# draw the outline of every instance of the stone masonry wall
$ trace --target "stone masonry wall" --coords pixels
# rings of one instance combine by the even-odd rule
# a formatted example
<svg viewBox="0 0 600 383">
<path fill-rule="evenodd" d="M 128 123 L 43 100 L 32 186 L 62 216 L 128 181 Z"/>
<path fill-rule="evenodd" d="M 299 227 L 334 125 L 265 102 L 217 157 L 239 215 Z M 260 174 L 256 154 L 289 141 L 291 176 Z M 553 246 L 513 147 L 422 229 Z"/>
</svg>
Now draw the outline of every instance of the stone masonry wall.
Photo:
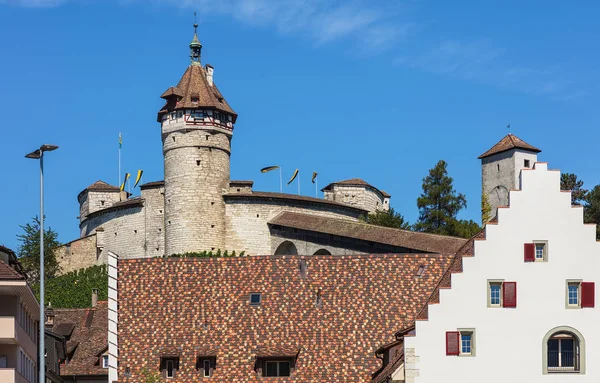
<svg viewBox="0 0 600 383">
<path fill-rule="evenodd" d="M 210 126 L 187 126 L 183 118 L 175 122 L 168 120 L 163 123 L 163 143 L 165 174 L 165 254 L 170 254 L 225 248 L 225 204 L 221 195 L 229 189 L 230 169 L 230 135 L 223 132 L 223 129 Z"/>
<path fill-rule="evenodd" d="M 364 209 L 374 213 L 377 210 L 386 210 L 389 208 L 389 204 L 384 204 L 384 198 L 382 194 L 368 187 L 363 186 L 345 185 L 334 185 L 332 191 L 327 193 L 326 199 L 346 204 Z"/>
<path fill-rule="evenodd" d="M 144 206 L 146 246 L 146 257 L 161 256 L 164 254 L 164 240 L 165 236 L 164 223 L 164 187 L 161 186 L 142 189 L 142 197 L 145 201 Z"/>
<path fill-rule="evenodd" d="M 93 234 L 70 242 L 59 247 L 55 251 L 56 259 L 61 269 L 59 274 L 63 274 L 84 268 L 103 263 L 97 256 L 96 235 Z"/>
<path fill-rule="evenodd" d="M 357 210 L 344 207 L 305 201 L 287 200 L 274 200 L 258 199 L 249 197 L 226 200 L 226 223 L 227 231 L 224 250 L 246 251 L 248 255 L 263 255 L 272 253 L 271 244 L 271 238 L 267 222 L 283 211 L 320 215 L 327 217 L 357 220 L 360 214 Z"/>
<path fill-rule="evenodd" d="M 111 251 L 119 255 L 120 258 L 136 258 L 145 257 L 145 226 L 144 211 L 143 207 L 138 205 L 126 208 L 108 211 L 104 214 L 100 214 L 84 221 L 81 227 L 81 235 L 86 236 L 92 234 L 100 227 L 104 228 L 103 237 L 103 246 L 102 253 L 106 255 L 106 251 Z M 106 264 L 106 256 L 103 256 L 101 260 Z"/>
</svg>

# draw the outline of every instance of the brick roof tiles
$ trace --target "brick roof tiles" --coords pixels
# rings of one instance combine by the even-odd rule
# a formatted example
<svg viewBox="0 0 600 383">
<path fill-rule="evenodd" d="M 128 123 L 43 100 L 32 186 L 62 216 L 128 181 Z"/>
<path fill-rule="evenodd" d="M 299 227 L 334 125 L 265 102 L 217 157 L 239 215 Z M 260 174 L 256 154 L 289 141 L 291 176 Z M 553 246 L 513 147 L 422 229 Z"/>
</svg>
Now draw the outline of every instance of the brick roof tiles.
<svg viewBox="0 0 600 383">
<path fill-rule="evenodd" d="M 230 193 L 222 195 L 226 199 L 252 198 L 263 199 L 283 200 L 296 201 L 311 202 L 319 204 L 324 204 L 342 207 L 346 209 L 354 210 L 363 213 L 367 213 L 367 211 L 361 208 L 343 203 L 313 197 L 283 193 L 269 192 L 253 192 L 246 193 Z"/>
<path fill-rule="evenodd" d="M 211 108 L 232 114 L 233 122 L 235 122 L 237 115 L 229 105 L 213 82 L 212 86 L 207 82 L 205 69 L 201 66 L 197 65 L 189 65 L 176 87 L 171 87 L 160 96 L 168 100 L 158 113 L 158 119 L 160 123 L 162 114 L 170 111 L 179 109 L 206 108 Z M 192 102 L 192 98 L 198 99 L 198 102 Z M 172 96 L 176 96 L 171 100 Z"/>
<path fill-rule="evenodd" d="M 455 253 L 468 240 L 461 238 L 425 233 L 377 226 L 359 222 L 292 212 L 283 212 L 269 221 L 269 224 L 284 226 L 304 230 L 357 239 L 412 249 L 424 252 L 441 253 Z"/>
<path fill-rule="evenodd" d="M 61 366 L 61 376 L 74 376 L 85 375 L 108 376 L 108 369 L 102 368 L 98 353 L 107 348 L 108 342 L 107 334 L 108 324 L 108 306 L 106 301 L 100 301 L 95 308 L 65 309 L 52 309 L 54 316 L 54 325 L 46 328 L 61 335 L 61 331 L 67 340 L 67 353 L 74 352 L 68 364 Z"/>
<path fill-rule="evenodd" d="M 264 380 L 254 370 L 256 357 L 265 354 L 265 350 L 279 349 L 298 354 L 293 380 L 299 382 L 368 382 L 381 363 L 373 353 L 380 345 L 394 340 L 394 331 L 411 325 L 452 259 L 452 255 L 408 254 L 402 255 L 305 256 L 262 256 L 231 258 L 164 258 L 119 260 L 119 329 L 120 383 L 137 382 L 144 367 L 158 372 L 161 348 L 174 347 L 179 351 L 180 369 L 177 373 L 177 381 L 198 382 L 205 381 L 195 369 L 195 358 L 204 346 L 216 350 L 217 364 L 211 382 L 256 382 Z M 249 306 L 249 293 L 262 293 L 262 303 L 258 306 Z M 301 258 L 307 261 L 306 275 L 302 276 L 298 270 Z M 427 268 L 422 277 L 416 277 L 415 273 L 422 264 Z M 130 367 L 132 378 L 122 376 L 123 369 Z M 314 304 L 318 293 L 322 300 L 320 305 Z"/>
<path fill-rule="evenodd" d="M 537 153 L 541 152 L 541 150 L 525 142 L 519 138 L 512 134 L 508 134 L 508 135 L 501 139 L 500 141 L 487 151 L 478 157 L 480 159 L 496 154 L 513 149 L 522 149 L 533 152 Z"/>
<path fill-rule="evenodd" d="M 12 267 L 7 264 L 3 261 L 0 260 L 0 280 L 25 280 L 25 275 L 18 272 Z"/>
</svg>

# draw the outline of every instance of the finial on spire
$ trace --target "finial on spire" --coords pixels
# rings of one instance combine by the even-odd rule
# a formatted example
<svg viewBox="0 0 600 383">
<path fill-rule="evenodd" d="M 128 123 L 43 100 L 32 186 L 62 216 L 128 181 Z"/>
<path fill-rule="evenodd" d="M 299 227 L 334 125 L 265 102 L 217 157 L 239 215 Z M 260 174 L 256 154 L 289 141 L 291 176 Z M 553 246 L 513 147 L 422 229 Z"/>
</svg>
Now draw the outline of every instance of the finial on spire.
<svg viewBox="0 0 600 383">
<path fill-rule="evenodd" d="M 194 12 L 194 17 L 195 21 L 194 26 L 194 36 L 192 41 L 189 46 L 190 47 L 190 51 L 191 65 L 201 65 L 200 60 L 201 54 L 201 50 L 202 46 L 197 36 L 197 28 L 198 26 L 196 18 L 196 12 Z"/>
</svg>

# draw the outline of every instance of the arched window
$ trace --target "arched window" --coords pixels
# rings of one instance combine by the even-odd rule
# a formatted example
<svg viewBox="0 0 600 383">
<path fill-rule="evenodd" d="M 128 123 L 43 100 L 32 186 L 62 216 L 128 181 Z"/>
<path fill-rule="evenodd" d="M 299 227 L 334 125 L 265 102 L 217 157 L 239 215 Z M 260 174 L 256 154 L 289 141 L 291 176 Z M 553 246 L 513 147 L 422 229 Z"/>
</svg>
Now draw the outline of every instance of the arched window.
<svg viewBox="0 0 600 383">
<path fill-rule="evenodd" d="M 296 246 L 291 242 L 289 241 L 285 241 L 279 245 L 275 252 L 275 255 L 296 255 L 298 254 Z"/>
<path fill-rule="evenodd" d="M 583 336 L 576 330 L 570 327 L 565 326 L 561 326 L 553 329 L 546 334 L 543 341 L 543 374 L 566 373 L 585 373 L 585 342 Z"/>
<path fill-rule="evenodd" d="M 316 251 L 313 255 L 331 255 L 331 254 L 328 250 L 324 249 L 320 249 Z"/>
</svg>

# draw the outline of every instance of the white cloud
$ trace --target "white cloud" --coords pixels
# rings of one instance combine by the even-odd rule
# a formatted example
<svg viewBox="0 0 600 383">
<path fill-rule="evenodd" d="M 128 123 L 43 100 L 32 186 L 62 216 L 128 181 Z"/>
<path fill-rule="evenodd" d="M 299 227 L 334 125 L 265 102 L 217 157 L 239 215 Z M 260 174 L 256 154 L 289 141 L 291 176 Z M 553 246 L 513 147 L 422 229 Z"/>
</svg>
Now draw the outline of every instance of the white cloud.
<svg viewBox="0 0 600 383">
<path fill-rule="evenodd" d="M 510 56 L 506 50 L 494 46 L 488 41 L 461 42 L 457 41 L 445 41 L 430 49 L 418 54 L 401 56 L 394 60 L 396 64 L 425 71 L 452 78 L 456 78 L 485 84 L 500 88 L 515 90 L 523 93 L 546 96 L 557 99 L 570 100 L 582 97 L 587 93 L 582 90 L 576 88 L 576 84 L 564 78 L 565 70 L 557 65 L 540 68 L 520 66 L 515 64 L 521 60 Z"/>
<path fill-rule="evenodd" d="M 397 15 L 396 8 L 383 3 L 365 0 L 230 0 L 152 0 L 156 4 L 168 5 L 193 10 L 199 10 L 199 17 L 212 13 L 228 15 L 245 24 L 276 28 L 278 32 L 286 34 L 296 34 L 308 37 L 318 44 L 324 44 L 343 39 L 351 39 L 355 41 L 364 41 L 366 36 L 372 36 L 378 49 L 384 49 L 391 46 L 400 39 L 407 30 L 404 24 L 392 19 L 392 15 Z"/>
<path fill-rule="evenodd" d="M 44 8 L 55 7 L 64 4 L 68 0 L 0 0 L 0 5 L 4 4 L 16 6 L 35 8 Z"/>
</svg>

